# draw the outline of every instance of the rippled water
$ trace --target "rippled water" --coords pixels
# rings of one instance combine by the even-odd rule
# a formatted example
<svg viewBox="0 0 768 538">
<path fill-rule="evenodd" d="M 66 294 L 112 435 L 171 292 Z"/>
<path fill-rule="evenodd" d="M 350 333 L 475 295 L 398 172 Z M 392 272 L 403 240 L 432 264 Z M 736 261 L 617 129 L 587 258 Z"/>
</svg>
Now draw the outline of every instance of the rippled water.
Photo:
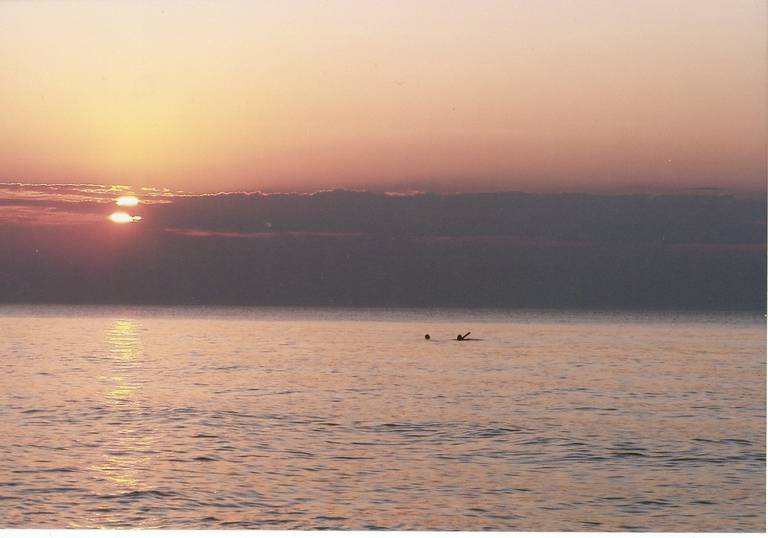
<svg viewBox="0 0 768 538">
<path fill-rule="evenodd" d="M 735 316 L 653 316 L 610 314 L 252 309 L 0 307 L 0 527 L 53 527 L 355 529 L 762 531 L 765 527 L 765 341 L 763 319 Z M 468 329 L 481 341 L 455 342 L 449 338 Z"/>
</svg>

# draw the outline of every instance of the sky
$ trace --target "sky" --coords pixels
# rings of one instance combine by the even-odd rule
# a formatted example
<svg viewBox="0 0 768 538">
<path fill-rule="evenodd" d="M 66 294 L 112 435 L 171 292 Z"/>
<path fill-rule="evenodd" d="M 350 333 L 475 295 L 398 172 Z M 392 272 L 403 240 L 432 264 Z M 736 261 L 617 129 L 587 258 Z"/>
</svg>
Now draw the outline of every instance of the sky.
<svg viewBox="0 0 768 538">
<path fill-rule="evenodd" d="M 735 192 L 766 190 L 766 3 L 761 0 L 629 0 L 325 1 L 118 2 L 103 1 L 0 1 L 0 182 L 115 184 L 201 193 L 225 191 L 304 192 L 338 188 L 396 191 L 648 192 L 681 189 L 717 188 Z"/>
</svg>

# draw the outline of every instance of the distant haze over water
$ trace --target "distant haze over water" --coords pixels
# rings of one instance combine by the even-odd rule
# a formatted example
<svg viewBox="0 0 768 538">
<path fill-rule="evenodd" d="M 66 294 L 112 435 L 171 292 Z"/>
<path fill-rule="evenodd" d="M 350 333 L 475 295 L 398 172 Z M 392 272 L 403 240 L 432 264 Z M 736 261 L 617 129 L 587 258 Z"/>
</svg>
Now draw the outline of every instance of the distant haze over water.
<svg viewBox="0 0 768 538">
<path fill-rule="evenodd" d="M 765 200 L 713 194 L 652 196 L 648 195 L 533 194 L 508 192 L 443 195 L 424 193 L 392 195 L 352 191 L 333 191 L 304 194 L 229 193 L 193 195 L 149 190 L 135 211 L 143 219 L 135 224 L 117 225 L 107 221 L 115 194 L 104 186 L 68 185 L 18 185 L 0 186 L 0 292 L 0 302 L 370 306 L 412 306 L 688 310 L 765 310 L 766 270 Z"/>
</svg>

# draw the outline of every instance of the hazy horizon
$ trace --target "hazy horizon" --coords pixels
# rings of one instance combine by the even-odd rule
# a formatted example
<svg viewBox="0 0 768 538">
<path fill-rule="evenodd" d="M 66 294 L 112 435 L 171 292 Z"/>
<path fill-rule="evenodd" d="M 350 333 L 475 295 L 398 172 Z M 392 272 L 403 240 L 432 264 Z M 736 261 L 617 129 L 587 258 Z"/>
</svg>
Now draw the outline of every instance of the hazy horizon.
<svg viewBox="0 0 768 538">
<path fill-rule="evenodd" d="M 494 188 L 480 182 L 464 185 L 462 190 L 457 190 L 436 180 L 413 182 L 404 180 L 367 186 L 335 186 L 311 188 L 259 188 L 254 186 L 228 189 L 174 189 L 157 183 L 95 182 L 63 181 L 59 182 L 45 181 L 26 181 L 10 178 L 0 178 L 0 196 L 8 195 L 24 200 L 24 192 L 64 191 L 71 189 L 109 195 L 99 197 L 103 201 L 113 201 L 118 194 L 134 194 L 142 197 L 145 202 L 156 196 L 210 196 L 235 194 L 258 195 L 312 195 L 332 191 L 362 192 L 398 196 L 429 194 L 441 195 L 518 193 L 535 195 L 580 194 L 600 196 L 621 196 L 625 195 L 654 196 L 676 195 L 733 196 L 741 198 L 764 197 L 768 191 L 768 185 L 743 188 L 739 186 L 671 185 L 641 183 L 622 185 L 592 185 L 581 188 L 577 185 L 557 187 L 521 188 Z M 12 194 L 14 190 L 20 194 Z"/>
<path fill-rule="evenodd" d="M 528 194 L 518 192 L 390 195 L 365 191 L 332 190 L 306 194 L 233 193 L 213 195 L 180 194 L 169 191 L 142 191 L 138 206 L 117 207 L 113 200 L 132 191 L 111 186 L 0 185 L 0 251 L 7 253 L 0 261 L 0 302 L 373 306 L 439 306 L 520 308 L 700 310 L 765 310 L 765 200 L 712 193 L 661 195 Z"/>
</svg>

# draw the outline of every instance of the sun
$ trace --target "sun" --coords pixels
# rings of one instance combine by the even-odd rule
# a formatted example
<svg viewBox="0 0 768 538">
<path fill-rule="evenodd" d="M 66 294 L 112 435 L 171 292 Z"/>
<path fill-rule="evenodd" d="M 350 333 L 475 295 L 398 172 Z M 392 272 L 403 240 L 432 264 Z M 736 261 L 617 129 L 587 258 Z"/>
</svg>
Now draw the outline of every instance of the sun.
<svg viewBox="0 0 768 538">
<path fill-rule="evenodd" d="M 116 199 L 116 203 L 118 206 L 129 207 L 133 207 L 139 205 L 139 200 L 136 196 L 130 195 L 124 195 L 126 196 L 121 196 Z"/>
<path fill-rule="evenodd" d="M 114 223 L 123 224 L 136 222 L 141 220 L 141 216 L 132 216 L 125 212 L 114 212 L 109 216 L 109 220 L 110 220 Z"/>
</svg>

